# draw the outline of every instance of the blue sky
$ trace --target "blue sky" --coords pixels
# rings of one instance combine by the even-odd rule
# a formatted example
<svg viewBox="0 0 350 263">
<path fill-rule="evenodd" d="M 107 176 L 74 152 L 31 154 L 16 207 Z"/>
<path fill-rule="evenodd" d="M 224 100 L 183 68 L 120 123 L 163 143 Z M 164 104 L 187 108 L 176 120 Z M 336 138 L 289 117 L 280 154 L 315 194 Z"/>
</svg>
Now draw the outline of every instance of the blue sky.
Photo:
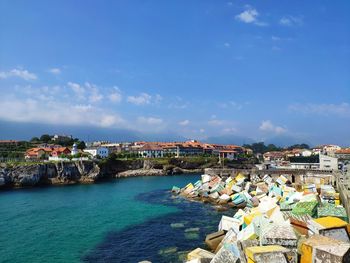
<svg viewBox="0 0 350 263">
<path fill-rule="evenodd" d="M 32 1 L 0 0 L 0 7 L 0 138 L 28 138 L 46 132 L 73 133 L 77 136 L 123 140 L 132 134 L 163 138 L 194 138 L 203 140 L 230 138 L 238 143 L 263 140 L 284 143 L 296 142 L 350 144 L 350 8 L 350 1 L 271 1 L 204 1 Z"/>
</svg>

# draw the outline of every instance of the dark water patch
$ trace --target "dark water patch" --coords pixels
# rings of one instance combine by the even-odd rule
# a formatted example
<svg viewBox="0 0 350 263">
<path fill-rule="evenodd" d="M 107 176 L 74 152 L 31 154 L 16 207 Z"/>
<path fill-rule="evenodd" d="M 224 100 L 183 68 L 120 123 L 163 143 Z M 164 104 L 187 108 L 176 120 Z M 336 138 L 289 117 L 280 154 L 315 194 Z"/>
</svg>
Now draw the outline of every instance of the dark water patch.
<svg viewBox="0 0 350 263">
<path fill-rule="evenodd" d="M 131 226 L 121 231 L 112 231 L 107 234 L 103 241 L 86 255 L 82 257 L 82 262 L 138 262 L 144 260 L 148 260 L 154 263 L 159 262 L 183 262 L 187 253 L 197 247 L 205 247 L 204 240 L 206 235 L 217 230 L 218 224 L 222 215 L 233 215 L 235 211 L 217 212 L 211 205 L 198 202 L 192 202 L 180 197 L 174 198 L 169 191 L 163 190 L 158 190 L 140 194 L 135 198 L 139 201 L 155 204 L 169 206 L 174 206 L 180 211 L 149 220 L 141 224 Z"/>
</svg>

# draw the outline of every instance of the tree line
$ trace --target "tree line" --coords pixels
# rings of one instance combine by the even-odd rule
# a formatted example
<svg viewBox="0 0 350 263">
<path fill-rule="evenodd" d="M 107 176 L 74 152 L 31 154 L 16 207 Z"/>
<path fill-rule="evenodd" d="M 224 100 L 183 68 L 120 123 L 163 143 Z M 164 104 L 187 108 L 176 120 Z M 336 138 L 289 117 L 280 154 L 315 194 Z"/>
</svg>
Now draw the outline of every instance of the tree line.
<svg viewBox="0 0 350 263">
<path fill-rule="evenodd" d="M 295 144 L 285 148 L 279 147 L 273 144 L 264 145 L 266 144 L 263 142 L 258 142 L 256 143 L 248 144 L 244 144 L 243 147 L 251 149 L 255 153 L 264 153 L 274 151 L 281 151 L 297 149 L 310 149 L 310 147 L 309 145 L 304 143 L 300 144 Z"/>
<path fill-rule="evenodd" d="M 39 143 L 56 144 L 61 145 L 65 147 L 70 147 L 75 143 L 77 144 L 77 148 L 80 149 L 85 149 L 86 147 L 86 146 L 85 142 L 80 140 L 77 138 L 66 138 L 62 139 L 54 140 L 53 139 L 54 136 L 48 134 L 44 134 L 39 137 L 34 137 L 29 141 L 32 143 Z"/>
</svg>

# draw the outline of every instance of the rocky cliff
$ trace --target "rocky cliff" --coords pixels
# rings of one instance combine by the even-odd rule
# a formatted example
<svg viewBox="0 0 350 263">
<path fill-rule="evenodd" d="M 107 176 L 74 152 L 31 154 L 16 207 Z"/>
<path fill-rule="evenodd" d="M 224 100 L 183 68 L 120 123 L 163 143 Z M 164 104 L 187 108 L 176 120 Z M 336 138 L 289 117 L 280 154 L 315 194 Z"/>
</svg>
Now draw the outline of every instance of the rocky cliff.
<svg viewBox="0 0 350 263">
<path fill-rule="evenodd" d="M 199 173 L 203 171 L 203 163 L 188 164 L 187 162 L 176 160 L 177 161 L 170 160 L 164 163 L 160 163 L 155 160 L 119 160 L 113 159 L 111 160 L 105 160 L 98 163 L 91 161 L 64 162 L 33 164 L 29 163 L 13 165 L 0 164 L 0 188 L 16 188 L 43 185 L 76 184 L 74 183 L 93 183 L 96 181 L 109 178 L 114 178 L 140 176 L 162 175 L 188 173 Z"/>
<path fill-rule="evenodd" d="M 87 161 L 82 161 L 80 162 L 72 162 L 50 163 L 7 166 L 0 167 L 0 187 L 6 188 L 17 187 L 23 187 L 40 185 L 61 184 L 88 183 L 92 183 L 99 179 L 102 175 L 100 172 L 100 168 L 96 163 Z"/>
</svg>

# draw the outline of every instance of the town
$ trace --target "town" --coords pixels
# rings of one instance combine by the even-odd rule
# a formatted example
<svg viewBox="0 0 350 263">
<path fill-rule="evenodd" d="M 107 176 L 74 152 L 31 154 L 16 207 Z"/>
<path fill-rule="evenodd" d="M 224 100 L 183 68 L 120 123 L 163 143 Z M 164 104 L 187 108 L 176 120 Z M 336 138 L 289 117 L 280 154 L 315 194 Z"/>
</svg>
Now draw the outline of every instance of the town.
<svg viewBox="0 0 350 263">
<path fill-rule="evenodd" d="M 317 146 L 312 148 L 305 144 L 299 144 L 284 148 L 279 148 L 274 145 L 265 146 L 263 142 L 240 146 L 229 144 L 215 144 L 202 142 L 195 140 L 189 140 L 182 142 L 148 142 L 144 141 L 126 142 L 120 142 L 116 143 L 105 141 L 85 142 L 71 136 L 55 134 L 51 136 L 46 134 L 39 137 L 34 137 L 30 141 L 4 140 L 0 140 L 0 159 L 2 162 L 7 161 L 61 161 L 103 159 L 111 156 L 122 159 L 129 158 L 173 158 L 197 156 L 198 157 L 217 157 L 219 162 L 224 164 L 225 160 L 230 161 L 239 161 L 249 159 L 253 159 L 258 168 L 281 169 L 341 170 L 346 169 L 346 165 L 350 160 L 350 148 L 342 148 L 341 146 L 328 144 Z"/>
</svg>

